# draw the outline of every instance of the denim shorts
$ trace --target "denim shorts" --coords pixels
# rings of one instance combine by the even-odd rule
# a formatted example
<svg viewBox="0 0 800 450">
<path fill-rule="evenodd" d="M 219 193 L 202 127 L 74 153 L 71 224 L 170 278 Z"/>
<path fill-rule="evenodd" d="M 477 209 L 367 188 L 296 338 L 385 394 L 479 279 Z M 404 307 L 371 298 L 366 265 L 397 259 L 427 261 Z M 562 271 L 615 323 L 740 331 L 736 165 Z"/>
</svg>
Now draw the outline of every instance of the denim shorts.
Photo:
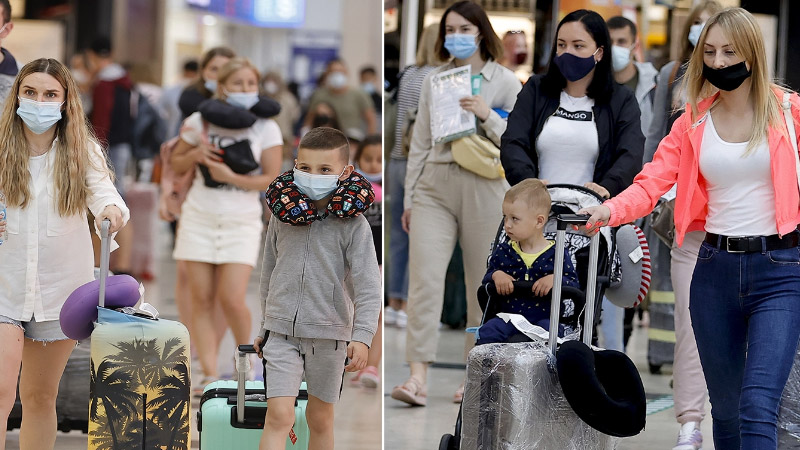
<svg viewBox="0 0 800 450">
<path fill-rule="evenodd" d="M 34 341 L 45 342 L 50 342 L 69 339 L 62 331 L 59 320 L 38 322 L 32 317 L 30 321 L 26 322 L 22 322 L 0 315 L 0 324 L 10 324 L 18 327 L 24 330 L 24 337 Z"/>
</svg>

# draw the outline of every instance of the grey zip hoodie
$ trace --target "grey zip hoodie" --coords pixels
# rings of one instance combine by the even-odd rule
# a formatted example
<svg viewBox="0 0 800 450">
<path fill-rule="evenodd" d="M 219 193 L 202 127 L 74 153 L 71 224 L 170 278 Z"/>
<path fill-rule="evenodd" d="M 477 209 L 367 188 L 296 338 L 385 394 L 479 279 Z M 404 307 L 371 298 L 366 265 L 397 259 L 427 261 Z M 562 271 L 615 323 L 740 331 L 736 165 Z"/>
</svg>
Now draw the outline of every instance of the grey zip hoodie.
<svg viewBox="0 0 800 450">
<path fill-rule="evenodd" d="M 343 219 L 331 215 L 324 219 L 315 221 L 307 226 L 294 226 L 281 222 L 273 217 L 269 221 L 263 258 L 261 282 L 262 320 L 259 336 L 263 336 L 266 330 L 295 337 L 358 341 L 370 346 L 377 328 L 382 299 L 380 270 L 377 261 L 370 227 L 364 215 Z"/>
</svg>

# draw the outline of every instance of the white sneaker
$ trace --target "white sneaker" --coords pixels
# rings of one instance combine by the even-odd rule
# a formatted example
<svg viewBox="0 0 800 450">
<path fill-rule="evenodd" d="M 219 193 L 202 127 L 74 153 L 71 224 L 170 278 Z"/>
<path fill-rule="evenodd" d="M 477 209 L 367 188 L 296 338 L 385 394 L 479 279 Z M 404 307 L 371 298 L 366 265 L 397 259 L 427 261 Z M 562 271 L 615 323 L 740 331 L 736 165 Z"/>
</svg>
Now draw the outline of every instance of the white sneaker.
<svg viewBox="0 0 800 450">
<path fill-rule="evenodd" d="M 396 324 L 397 320 L 397 315 L 398 311 L 391 307 L 387 306 L 384 311 L 384 326 L 392 326 Z"/>
<path fill-rule="evenodd" d="M 702 434 L 699 427 L 699 422 L 687 422 L 681 426 L 676 445 L 672 450 L 702 450 Z"/>
<path fill-rule="evenodd" d="M 407 325 L 407 321 L 408 319 L 407 314 L 405 311 L 399 310 L 401 311 L 397 311 L 396 324 L 397 328 L 405 328 Z"/>
</svg>

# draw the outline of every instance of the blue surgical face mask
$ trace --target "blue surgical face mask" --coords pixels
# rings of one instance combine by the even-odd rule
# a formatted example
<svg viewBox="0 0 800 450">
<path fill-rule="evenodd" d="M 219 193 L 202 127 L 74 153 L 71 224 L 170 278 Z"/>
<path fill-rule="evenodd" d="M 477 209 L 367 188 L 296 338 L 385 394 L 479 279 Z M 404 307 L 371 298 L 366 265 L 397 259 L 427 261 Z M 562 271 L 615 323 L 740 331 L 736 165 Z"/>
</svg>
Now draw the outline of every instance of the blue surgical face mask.
<svg viewBox="0 0 800 450">
<path fill-rule="evenodd" d="M 453 33 L 445 36 L 444 48 L 455 58 L 464 60 L 468 58 L 474 54 L 478 47 L 477 36 L 472 34 Z"/>
<path fill-rule="evenodd" d="M 689 42 L 691 43 L 693 47 L 696 47 L 698 41 L 705 24 L 704 22 L 700 24 L 694 24 L 690 26 L 688 37 Z"/>
<path fill-rule="evenodd" d="M 556 56 L 553 61 L 566 79 L 573 82 L 581 79 L 588 75 L 597 63 L 593 56 L 599 51 L 599 47 L 591 56 L 585 57 L 580 57 L 566 52 Z"/>
<path fill-rule="evenodd" d="M 623 70 L 627 67 L 630 62 L 631 58 L 631 48 L 624 47 L 613 45 L 612 48 L 612 67 L 615 72 L 619 72 Z"/>
<path fill-rule="evenodd" d="M 217 89 L 217 81 L 215 80 L 205 80 L 204 85 L 206 89 L 213 93 L 216 93 Z"/>
<path fill-rule="evenodd" d="M 259 99 L 258 92 L 235 92 L 233 93 L 225 92 L 226 98 L 226 102 L 232 105 L 240 107 L 246 110 L 248 110 L 258 103 Z"/>
<path fill-rule="evenodd" d="M 307 173 L 299 170 L 295 167 L 293 170 L 294 182 L 299 189 L 313 201 L 319 200 L 329 195 L 338 187 L 339 182 L 339 178 L 344 172 L 345 168 L 340 175 L 320 175 Z"/>
<path fill-rule="evenodd" d="M 42 134 L 48 130 L 62 118 L 61 107 L 64 102 L 40 102 L 28 99 L 19 98 L 19 106 L 16 112 L 31 131 L 36 134 Z"/>
</svg>

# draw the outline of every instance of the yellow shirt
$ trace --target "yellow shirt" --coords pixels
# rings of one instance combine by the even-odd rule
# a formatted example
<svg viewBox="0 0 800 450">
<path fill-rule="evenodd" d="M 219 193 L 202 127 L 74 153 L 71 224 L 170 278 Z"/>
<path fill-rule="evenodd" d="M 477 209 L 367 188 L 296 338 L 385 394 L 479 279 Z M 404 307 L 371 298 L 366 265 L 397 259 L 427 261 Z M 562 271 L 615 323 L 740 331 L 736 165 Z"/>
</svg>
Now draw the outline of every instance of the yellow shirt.
<svg viewBox="0 0 800 450">
<path fill-rule="evenodd" d="M 518 242 L 514 241 L 511 241 L 511 246 L 517 253 L 522 259 L 528 269 L 530 269 L 537 258 L 545 252 L 554 245 L 554 241 L 548 241 L 548 245 L 544 247 L 541 251 L 534 253 L 527 253 L 522 250 Z"/>
</svg>

